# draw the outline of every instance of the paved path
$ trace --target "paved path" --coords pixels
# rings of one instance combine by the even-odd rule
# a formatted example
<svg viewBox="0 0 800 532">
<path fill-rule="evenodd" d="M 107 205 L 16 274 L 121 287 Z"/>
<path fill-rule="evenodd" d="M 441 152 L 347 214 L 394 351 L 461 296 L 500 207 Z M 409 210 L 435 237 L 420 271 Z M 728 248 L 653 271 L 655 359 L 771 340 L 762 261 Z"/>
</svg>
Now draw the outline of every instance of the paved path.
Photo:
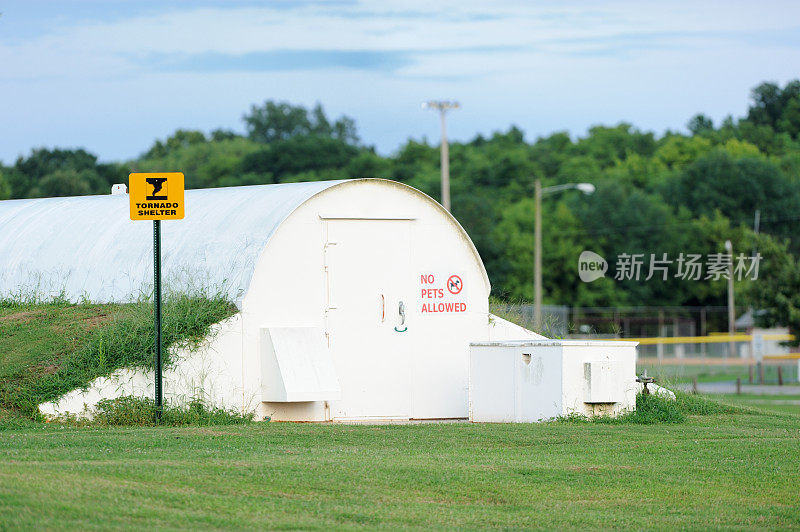
<svg viewBox="0 0 800 532">
<path fill-rule="evenodd" d="M 790 384 L 781 386 L 775 385 L 751 385 L 742 383 L 741 390 L 743 394 L 768 395 L 800 395 L 800 384 Z M 736 394 L 736 381 L 723 381 L 719 382 L 698 383 L 698 392 L 709 394 Z M 681 383 L 671 386 L 684 391 L 692 391 L 692 383 Z"/>
</svg>

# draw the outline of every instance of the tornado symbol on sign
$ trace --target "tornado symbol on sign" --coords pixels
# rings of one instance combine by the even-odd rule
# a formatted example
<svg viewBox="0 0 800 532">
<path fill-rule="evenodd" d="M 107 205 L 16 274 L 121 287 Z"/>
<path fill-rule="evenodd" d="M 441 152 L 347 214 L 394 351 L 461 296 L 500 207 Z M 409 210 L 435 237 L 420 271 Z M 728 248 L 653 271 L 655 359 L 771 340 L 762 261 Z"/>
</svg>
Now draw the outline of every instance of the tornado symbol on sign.
<svg viewBox="0 0 800 532">
<path fill-rule="evenodd" d="M 146 178 L 146 182 L 153 187 L 153 191 L 151 195 L 146 195 L 146 200 L 149 201 L 166 200 L 168 199 L 166 187 L 167 178 L 159 177 L 152 178 Z"/>
<path fill-rule="evenodd" d="M 447 281 L 447 288 L 450 293 L 455 295 L 459 293 L 463 287 L 463 283 L 461 279 L 458 275 L 451 275 Z"/>
</svg>

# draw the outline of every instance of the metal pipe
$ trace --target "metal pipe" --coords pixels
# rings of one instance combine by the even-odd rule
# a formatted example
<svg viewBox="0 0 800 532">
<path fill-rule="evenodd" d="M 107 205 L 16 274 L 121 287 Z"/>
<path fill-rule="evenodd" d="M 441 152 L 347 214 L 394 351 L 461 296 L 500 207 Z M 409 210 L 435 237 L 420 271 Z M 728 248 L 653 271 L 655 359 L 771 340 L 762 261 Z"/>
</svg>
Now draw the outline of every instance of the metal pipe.
<svg viewBox="0 0 800 532">
<path fill-rule="evenodd" d="M 727 240 L 725 243 L 725 247 L 731 259 L 729 264 L 728 287 L 728 326 L 729 334 L 731 335 L 735 334 L 735 320 L 734 295 L 733 278 L 734 274 L 733 261 L 733 250 L 731 241 Z M 733 341 L 729 342 L 728 356 L 733 356 L 735 353 L 735 345 Z"/>
</svg>

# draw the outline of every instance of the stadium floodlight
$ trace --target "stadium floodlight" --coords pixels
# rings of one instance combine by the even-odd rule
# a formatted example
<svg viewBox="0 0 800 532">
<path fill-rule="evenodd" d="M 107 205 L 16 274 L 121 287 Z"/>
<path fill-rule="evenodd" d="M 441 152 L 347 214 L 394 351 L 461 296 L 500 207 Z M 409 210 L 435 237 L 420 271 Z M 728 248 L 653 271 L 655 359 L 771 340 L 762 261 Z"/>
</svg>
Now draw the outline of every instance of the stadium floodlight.
<svg viewBox="0 0 800 532">
<path fill-rule="evenodd" d="M 449 175 L 449 150 L 446 131 L 446 122 L 445 117 L 448 110 L 457 109 L 461 107 L 459 102 L 455 101 L 439 100 L 432 100 L 422 103 L 422 109 L 434 109 L 440 111 L 441 123 L 441 196 L 442 204 L 449 212 L 451 209 L 450 198 Z"/>
</svg>

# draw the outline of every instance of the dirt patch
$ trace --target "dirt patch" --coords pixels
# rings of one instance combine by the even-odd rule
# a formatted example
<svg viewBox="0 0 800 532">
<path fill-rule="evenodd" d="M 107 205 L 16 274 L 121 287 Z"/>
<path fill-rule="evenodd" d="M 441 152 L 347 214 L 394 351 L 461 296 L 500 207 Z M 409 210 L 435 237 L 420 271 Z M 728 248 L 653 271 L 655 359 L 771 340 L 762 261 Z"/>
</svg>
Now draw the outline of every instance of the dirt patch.
<svg viewBox="0 0 800 532">
<path fill-rule="evenodd" d="M 19 322 L 27 323 L 34 320 L 35 318 L 40 317 L 46 313 L 42 311 L 23 311 L 9 314 L 4 316 L 0 316 L 0 322 L 21 321 Z"/>
<path fill-rule="evenodd" d="M 621 465 L 616 465 L 612 466 L 570 466 L 566 468 L 570 471 L 575 471 L 580 472 L 605 470 L 613 470 L 617 469 L 622 470 L 630 470 L 634 469 L 633 466 Z"/>
<path fill-rule="evenodd" d="M 108 314 L 102 313 L 98 315 L 82 318 L 82 323 L 88 328 L 94 328 L 98 327 L 111 319 L 111 316 Z"/>
<path fill-rule="evenodd" d="M 205 428 L 196 429 L 191 431 L 198 434 L 209 435 L 241 435 L 241 433 L 227 431 L 217 430 Z"/>
<path fill-rule="evenodd" d="M 106 313 L 102 313 L 95 316 L 88 316 L 80 318 L 80 321 L 68 324 L 61 325 L 53 327 L 53 330 L 59 333 L 70 335 L 74 334 L 76 328 L 75 323 L 84 331 L 88 331 L 97 328 L 112 320 L 112 316 Z"/>
<path fill-rule="evenodd" d="M 485 464 L 477 464 L 470 467 L 481 470 L 494 471 L 498 471 L 498 468 L 494 466 Z"/>
<path fill-rule="evenodd" d="M 60 366 L 53 364 L 48 364 L 44 365 L 36 367 L 36 372 L 40 375 L 49 375 L 53 374 L 57 372 Z"/>
</svg>

